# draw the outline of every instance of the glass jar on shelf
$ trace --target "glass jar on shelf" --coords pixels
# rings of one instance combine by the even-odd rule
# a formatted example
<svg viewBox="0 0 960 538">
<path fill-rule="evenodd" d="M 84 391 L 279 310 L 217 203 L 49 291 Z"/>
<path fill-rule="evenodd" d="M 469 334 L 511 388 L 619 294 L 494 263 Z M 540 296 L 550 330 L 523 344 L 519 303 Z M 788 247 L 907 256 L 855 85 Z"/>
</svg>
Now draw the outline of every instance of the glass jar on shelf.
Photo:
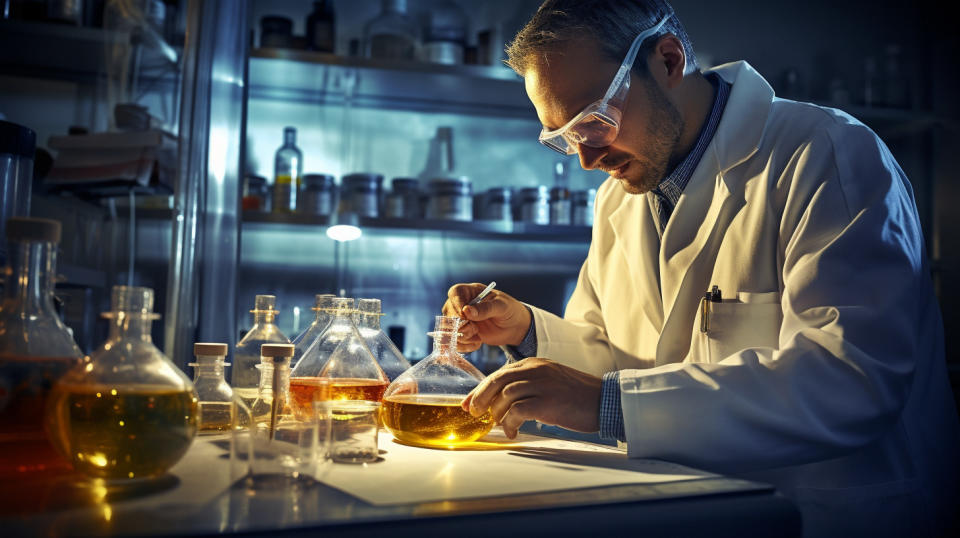
<svg viewBox="0 0 960 538">
<path fill-rule="evenodd" d="M 370 58 L 392 60 L 414 60 L 418 58 L 420 46 L 420 29 L 415 19 L 408 14 L 407 7 L 407 0 L 381 0 L 381 13 L 365 25 L 363 37 L 364 56 Z"/>
<path fill-rule="evenodd" d="M 82 354 L 68 329 L 60 320 L 54 308 L 53 295 L 56 272 L 56 254 L 62 227 L 56 220 L 26 218 L 11 218 L 6 222 L 5 233 L 8 244 L 8 264 L 5 271 L 0 308 L 0 377 L 3 395 L 0 407 L 0 481 L 21 479 L 51 473 L 55 475 L 70 472 L 70 462 L 56 451 L 44 422 L 44 411 L 55 383 L 81 360 Z"/>
<path fill-rule="evenodd" d="M 308 16 L 306 22 L 306 33 L 307 45 L 310 50 L 332 53 L 335 51 L 336 35 L 334 4 L 333 0 L 313 1 L 313 10 Z"/>
<path fill-rule="evenodd" d="M 375 218 L 379 216 L 379 202 L 383 176 L 375 173 L 351 173 L 343 177 L 341 199 L 346 202 L 352 212 L 360 217 Z"/>
<path fill-rule="evenodd" d="M 157 477 L 163 475 L 185 454 L 197 432 L 198 399 L 192 383 L 151 341 L 150 326 L 160 315 L 153 313 L 153 289 L 140 287 L 116 286 L 112 290 L 111 311 L 103 315 L 111 322 L 108 340 L 83 363 L 64 375 L 54 387 L 47 408 L 47 423 L 55 444 L 62 454 L 70 459 L 75 469 L 94 478 L 121 480 Z"/>
<path fill-rule="evenodd" d="M 513 221 L 511 200 L 512 198 L 512 189 L 505 187 L 496 187 L 487 190 L 485 198 L 484 219 L 487 220 L 509 223 Z"/>
<path fill-rule="evenodd" d="M 432 8 L 429 13 L 429 23 L 426 28 L 423 48 L 422 59 L 427 62 L 452 65 L 463 64 L 466 41 L 467 25 L 466 15 L 456 3 L 448 0 L 444 0 Z"/>
<path fill-rule="evenodd" d="M 493 423 L 489 415 L 474 417 L 460 406 L 462 399 L 484 379 L 484 375 L 456 350 L 460 319 L 455 317 L 436 316 L 435 331 L 428 333 L 433 339 L 433 352 L 402 374 L 389 385 L 383 399 L 381 417 L 385 428 L 401 441 L 418 445 L 450 447 L 472 442 L 484 436 L 491 430 Z"/>
<path fill-rule="evenodd" d="M 549 193 L 546 186 L 538 186 L 521 189 L 519 198 L 521 221 L 541 225 L 550 224 Z"/>
<path fill-rule="evenodd" d="M 558 186 L 550 189 L 550 199 L 549 203 L 550 211 L 550 224 L 559 225 L 570 225 L 572 220 L 572 203 L 570 191 L 565 187 Z"/>
<path fill-rule="evenodd" d="M 307 214 L 325 216 L 330 216 L 333 210 L 335 197 L 335 187 L 334 176 L 327 174 L 305 174 L 303 177 L 303 187 L 301 193 L 300 211 Z"/>
<path fill-rule="evenodd" d="M 228 351 L 228 345 L 224 343 L 194 343 L 195 362 L 188 365 L 195 368 L 194 386 L 197 393 L 199 410 L 197 427 L 199 434 L 215 434 L 229 431 L 234 421 L 234 392 L 224 378 L 224 368 L 230 364 L 225 362 Z"/>
<path fill-rule="evenodd" d="M 288 344 L 289 340 L 280 330 L 275 323 L 275 319 L 279 311 L 275 309 L 275 295 L 255 295 L 255 308 L 249 312 L 253 313 L 254 325 L 244 336 L 236 346 L 231 374 L 231 385 L 235 393 L 249 406 L 256 398 L 261 374 L 257 367 L 260 362 L 260 346 L 265 343 L 273 343 Z"/>
<path fill-rule="evenodd" d="M 459 177 L 437 178 L 431 180 L 428 185 L 430 195 L 426 210 L 426 218 L 431 219 L 443 220 L 472 221 L 473 214 L 472 184 L 468 177 Z"/>
<path fill-rule="evenodd" d="M 574 191 L 571 196 L 572 202 L 572 224 L 580 226 L 592 226 L 594 218 L 594 202 L 596 195 L 596 189 L 590 188 L 590 189 Z"/>
</svg>

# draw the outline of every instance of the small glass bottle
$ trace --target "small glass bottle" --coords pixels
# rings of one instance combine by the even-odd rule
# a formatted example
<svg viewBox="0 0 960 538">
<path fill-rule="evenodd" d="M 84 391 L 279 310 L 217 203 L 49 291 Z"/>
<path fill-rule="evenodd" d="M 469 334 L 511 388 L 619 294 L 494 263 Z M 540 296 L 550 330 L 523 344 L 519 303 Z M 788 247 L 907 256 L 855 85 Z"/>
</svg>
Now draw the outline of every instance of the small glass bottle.
<svg viewBox="0 0 960 538">
<path fill-rule="evenodd" d="M 460 319 L 455 317 L 436 316 L 435 331 L 427 334 L 433 337 L 434 347 L 432 353 L 405 372 L 392 382 L 384 395 L 381 416 L 384 426 L 398 439 L 408 443 L 432 446 L 454 446 L 474 441 L 487 434 L 494 424 L 488 415 L 474 417 L 459 406 L 464 397 L 484 379 L 484 375 L 456 350 Z"/>
<path fill-rule="evenodd" d="M 284 127 L 284 144 L 276 151 L 275 160 L 274 193 L 273 198 L 273 212 L 291 212 L 297 210 L 298 196 L 301 186 L 303 162 L 302 152 L 296 145 L 296 127 Z"/>
<path fill-rule="evenodd" d="M 273 478 L 289 480 L 311 475 L 311 470 L 321 458 L 318 433 L 315 419 L 297 420 L 293 415 L 290 403 L 290 373 L 289 362 L 294 352 L 294 346 L 289 344 L 262 344 L 261 349 L 262 380 L 258 395 L 251 409 L 253 424 L 251 435 L 253 439 L 253 455 L 251 471 L 255 486 L 270 485 Z"/>
<path fill-rule="evenodd" d="M 542 225 L 550 224 L 549 195 L 546 185 L 537 187 L 523 188 L 520 192 L 520 208 L 521 220 L 524 222 Z"/>
<path fill-rule="evenodd" d="M 315 305 L 312 309 L 316 314 L 315 319 L 306 329 L 293 339 L 291 343 L 295 345 L 295 351 L 291 366 L 293 369 L 307 349 L 319 338 L 329 325 L 332 318 L 331 311 L 332 306 L 335 296 L 331 294 L 317 294 L 315 297 Z"/>
<path fill-rule="evenodd" d="M 409 368 L 410 364 L 389 338 L 381 329 L 380 319 L 382 315 L 381 310 L 381 301 L 377 299 L 359 299 L 355 316 L 355 322 L 361 335 L 378 363 L 388 377 L 391 382 Z"/>
<path fill-rule="evenodd" d="M 188 365 L 195 368 L 194 386 L 197 392 L 199 404 L 198 430 L 200 434 L 213 434 L 229 431 L 233 420 L 233 391 L 224 378 L 224 367 L 230 365 L 224 361 L 229 349 L 226 343 L 194 343 L 195 362 Z"/>
<path fill-rule="evenodd" d="M 415 60 L 418 56 L 420 45 L 420 29 L 417 23 L 407 12 L 407 0 L 381 0 L 382 9 L 380 14 L 366 24 L 364 31 L 364 55 L 369 58 L 396 60 Z"/>
<path fill-rule="evenodd" d="M 332 0 L 313 1 L 314 9 L 308 16 L 306 24 L 306 29 L 307 45 L 310 50 L 333 53 L 335 48 L 335 14 Z"/>
<path fill-rule="evenodd" d="M 235 393 L 249 406 L 257 396 L 258 387 L 261 375 L 257 367 L 260 361 L 260 346 L 265 343 L 273 343 L 288 344 L 289 340 L 283 334 L 275 323 L 275 318 L 279 311 L 275 310 L 275 295 L 255 295 L 255 308 L 250 311 L 254 316 L 254 326 L 246 334 L 236 346 L 231 376 L 231 385 Z"/>
<path fill-rule="evenodd" d="M 140 287 L 115 286 L 112 293 L 111 310 L 103 315 L 111 322 L 108 340 L 90 355 L 89 359 L 63 376 L 53 389 L 47 408 L 47 422 L 55 444 L 63 455 L 70 458 L 75 469 L 96 478 L 109 479 L 127 479 L 148 478 L 162 475 L 183 456 L 191 444 L 197 430 L 198 400 L 192 382 L 151 342 L 150 325 L 159 315 L 153 313 L 153 289 Z"/>
<path fill-rule="evenodd" d="M 52 388 L 58 379 L 79 363 L 82 353 L 57 315 L 53 303 L 54 282 L 56 273 L 56 247 L 60 239 L 61 225 L 56 220 L 25 218 L 11 218 L 6 223 L 5 233 L 9 248 L 0 310 L 0 401 L 0 481 L 20 479 L 47 473 L 57 474 L 71 471 L 69 461 L 57 453 L 44 426 L 44 410 Z"/>
</svg>

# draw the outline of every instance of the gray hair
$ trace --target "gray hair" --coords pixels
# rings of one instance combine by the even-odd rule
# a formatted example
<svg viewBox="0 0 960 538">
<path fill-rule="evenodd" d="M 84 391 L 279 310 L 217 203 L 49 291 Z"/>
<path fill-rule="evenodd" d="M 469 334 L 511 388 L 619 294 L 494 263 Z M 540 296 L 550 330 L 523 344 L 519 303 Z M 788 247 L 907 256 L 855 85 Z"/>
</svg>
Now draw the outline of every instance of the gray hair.
<svg viewBox="0 0 960 538">
<path fill-rule="evenodd" d="M 579 38 L 588 37 L 594 39 L 599 45 L 603 54 L 611 60 L 618 63 L 622 61 L 636 36 L 643 31 L 654 26 L 666 15 L 672 15 L 659 31 L 644 42 L 639 51 L 637 59 L 645 59 L 650 55 L 658 39 L 664 35 L 671 34 L 677 37 L 683 45 L 688 72 L 698 69 L 691 41 L 670 4 L 665 0 L 546 0 L 508 46 L 506 64 L 522 76 L 535 56 L 544 54 L 559 44 Z M 634 61 L 633 71 L 640 76 L 647 76 L 648 69 L 645 61 Z"/>
</svg>

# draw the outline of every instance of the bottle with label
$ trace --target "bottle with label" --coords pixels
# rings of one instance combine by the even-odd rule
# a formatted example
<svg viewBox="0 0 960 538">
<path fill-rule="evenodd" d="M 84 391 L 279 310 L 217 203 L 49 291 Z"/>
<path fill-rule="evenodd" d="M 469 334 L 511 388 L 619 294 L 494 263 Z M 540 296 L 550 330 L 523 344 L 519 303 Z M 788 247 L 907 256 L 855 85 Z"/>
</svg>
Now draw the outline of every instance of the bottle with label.
<svg viewBox="0 0 960 538">
<path fill-rule="evenodd" d="M 313 1 L 314 8 L 308 17 L 306 23 L 306 29 L 307 45 L 310 50 L 333 53 L 335 49 L 335 16 L 333 0 Z"/>
<path fill-rule="evenodd" d="M 291 212 L 297 210 L 298 197 L 301 186 L 303 163 L 302 153 L 296 145 L 296 127 L 284 127 L 284 143 L 277 151 L 275 157 L 275 167 L 273 205 L 273 212 Z"/>
<path fill-rule="evenodd" d="M 55 445 L 77 470 L 92 477 L 111 480 L 151 478 L 163 475 L 185 454 L 197 432 L 198 398 L 191 380 L 152 344 L 150 326 L 160 315 L 153 313 L 153 289 L 140 287 L 116 286 L 112 290 L 111 311 L 103 314 L 110 322 L 109 337 L 105 343 L 90 355 L 89 359 L 63 376 L 53 389 L 46 411 L 46 420 Z"/>
<path fill-rule="evenodd" d="M 238 343 L 235 350 L 233 368 L 231 374 L 231 385 L 234 391 L 246 405 L 250 405 L 256 397 L 261 374 L 257 367 L 260 362 L 260 348 L 263 343 L 271 343 L 288 344 L 289 340 L 283 334 L 274 322 L 279 311 L 275 310 L 275 295 L 256 295 L 255 300 L 255 307 L 251 312 L 254 318 L 254 325 Z"/>
<path fill-rule="evenodd" d="M 224 361 L 229 349 L 226 343 L 194 343 L 195 362 L 188 365 L 195 368 L 194 386 L 197 392 L 199 404 L 198 429 L 200 435 L 229 432 L 234 421 L 234 393 L 224 377 L 224 367 L 230 365 Z"/>
<path fill-rule="evenodd" d="M 0 304 L 0 482 L 66 473 L 71 471 L 70 462 L 56 451 L 44 427 L 44 410 L 54 384 L 73 367 L 80 363 L 82 353 L 57 315 L 53 303 L 57 245 L 60 239 L 61 227 L 59 221 L 31 218 L 12 218 L 7 221 L 5 230 L 9 255 Z"/>
<path fill-rule="evenodd" d="M 493 423 L 489 415 L 475 417 L 461 408 L 460 404 L 465 396 L 484 380 L 484 375 L 456 350 L 460 319 L 455 317 L 436 316 L 435 331 L 428 333 L 433 339 L 433 352 L 394 380 L 388 387 L 383 399 L 381 415 L 384 426 L 399 440 L 413 444 L 450 447 L 474 441 L 484 436 L 491 430 Z"/>
<path fill-rule="evenodd" d="M 407 13 L 407 0 L 381 0 L 381 13 L 366 24 L 364 31 L 364 56 L 371 58 L 394 60 L 415 60 L 418 56 L 420 45 L 420 29 L 415 19 Z"/>
</svg>

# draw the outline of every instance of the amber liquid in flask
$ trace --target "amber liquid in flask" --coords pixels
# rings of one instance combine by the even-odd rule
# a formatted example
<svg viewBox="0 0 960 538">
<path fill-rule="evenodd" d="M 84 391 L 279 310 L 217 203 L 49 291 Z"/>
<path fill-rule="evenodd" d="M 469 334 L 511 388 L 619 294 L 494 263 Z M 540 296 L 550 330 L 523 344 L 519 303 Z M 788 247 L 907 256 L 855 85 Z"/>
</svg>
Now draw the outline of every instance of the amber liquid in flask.
<svg viewBox="0 0 960 538">
<path fill-rule="evenodd" d="M 109 479 L 124 479 L 160 476 L 184 455 L 196 432 L 197 401 L 192 391 L 150 386 L 113 388 L 109 386 L 60 384 L 51 393 L 51 412 L 60 415 L 56 421 L 60 429 L 53 433 L 77 470 L 94 477 Z"/>
<path fill-rule="evenodd" d="M 312 412 L 311 408 L 313 400 L 358 400 L 381 401 L 389 382 L 377 379 L 345 378 L 302 377 L 292 377 L 290 383 L 291 396 L 298 416 L 307 416 Z"/>
<path fill-rule="evenodd" d="M 381 419 L 385 427 L 399 440 L 416 444 L 447 446 L 475 441 L 488 433 L 492 429 L 493 423 L 488 413 L 478 418 L 463 410 L 460 404 L 464 398 L 460 395 L 426 394 L 403 394 L 390 396 L 384 399 L 381 410 Z"/>
</svg>

